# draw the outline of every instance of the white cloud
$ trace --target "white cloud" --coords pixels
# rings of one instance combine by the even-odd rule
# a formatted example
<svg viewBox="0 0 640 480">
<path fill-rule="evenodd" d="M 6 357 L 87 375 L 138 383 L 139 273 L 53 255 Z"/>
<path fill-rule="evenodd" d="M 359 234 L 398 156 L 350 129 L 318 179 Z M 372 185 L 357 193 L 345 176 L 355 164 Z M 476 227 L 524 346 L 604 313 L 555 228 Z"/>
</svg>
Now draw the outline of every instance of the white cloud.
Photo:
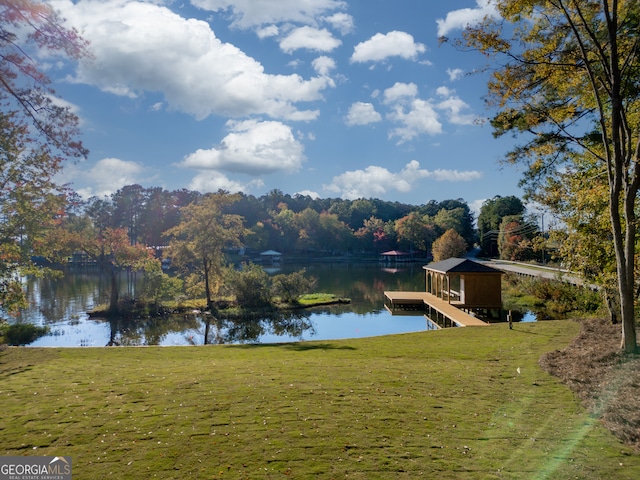
<svg viewBox="0 0 640 480">
<path fill-rule="evenodd" d="M 416 97 L 418 93 L 418 89 L 416 84 L 412 83 L 408 83 L 396 82 L 393 86 L 387 89 L 383 93 L 383 104 L 393 104 L 398 103 L 404 100 L 410 100 Z"/>
<path fill-rule="evenodd" d="M 286 53 L 292 53 L 297 50 L 301 49 L 305 49 L 322 52 L 330 52 L 342 44 L 340 40 L 333 37 L 333 35 L 327 29 L 319 29 L 308 26 L 304 26 L 293 30 L 284 38 L 280 42 L 280 48 Z"/>
<path fill-rule="evenodd" d="M 367 41 L 362 42 L 355 46 L 353 54 L 351 58 L 351 62 L 356 62 L 381 61 L 393 56 L 397 56 L 409 60 L 415 60 L 419 54 L 425 52 L 426 48 L 423 44 L 415 42 L 413 36 L 405 32 L 397 31 L 393 31 L 386 34 L 377 33 Z"/>
<path fill-rule="evenodd" d="M 192 4 L 197 7 L 214 12 L 223 11 L 229 11 L 233 19 L 233 25 L 239 28 L 250 28 L 267 24 L 273 24 L 291 22 L 306 24 L 314 24 L 317 18 L 336 10 L 341 10 L 346 7 L 346 2 L 339 0 L 211 0 L 191 0 Z"/>
<path fill-rule="evenodd" d="M 95 58 L 80 64 L 74 81 L 98 86 L 105 91 L 134 98 L 145 91 L 162 92 L 169 109 L 182 111 L 201 119 L 213 114 L 235 117 L 257 114 L 292 120 L 314 120 L 320 112 L 316 110 L 298 110 L 296 103 L 314 101 L 322 99 L 321 91 L 333 85 L 327 77 L 317 77 L 306 80 L 298 75 L 272 75 L 265 73 L 263 66 L 233 45 L 220 41 L 206 22 L 183 18 L 163 6 L 137 1 L 111 0 L 84 0 L 74 3 L 69 0 L 55 0 L 53 4 L 71 24 L 77 28 L 89 42 Z"/>
<path fill-rule="evenodd" d="M 469 207 L 471 211 L 474 215 L 474 222 L 477 222 L 477 219 L 481 211 L 481 209 L 484 203 L 487 199 L 479 199 L 468 203 Z"/>
<path fill-rule="evenodd" d="M 436 94 L 440 96 L 447 97 L 448 97 L 455 94 L 455 90 L 449 88 L 445 86 L 441 86 L 436 89 Z"/>
<path fill-rule="evenodd" d="M 138 163 L 129 161 L 125 161 L 117 158 L 104 158 L 88 169 L 84 168 L 84 163 L 80 164 L 68 164 L 60 175 L 59 180 L 63 183 L 71 183 L 72 187 L 84 198 L 95 196 L 101 197 L 108 196 L 115 192 L 122 187 L 140 182 L 140 177 L 144 171 L 144 167 Z"/>
<path fill-rule="evenodd" d="M 293 195 L 307 196 L 312 198 L 313 199 L 318 199 L 321 197 L 320 196 L 317 192 L 308 190 L 303 190 L 299 192 L 297 192 Z"/>
<path fill-rule="evenodd" d="M 455 91 L 445 86 L 441 86 L 435 91 L 438 95 L 446 98 L 437 104 L 437 108 L 446 112 L 450 123 L 458 125 L 471 125 L 477 122 L 477 116 L 462 112 L 469 109 L 469 105 L 457 96 Z"/>
<path fill-rule="evenodd" d="M 361 125 L 366 125 L 372 123 L 380 122 L 382 120 L 382 116 L 376 111 L 372 103 L 356 102 L 351 105 L 351 106 L 345 120 L 346 124 L 350 126 Z"/>
<path fill-rule="evenodd" d="M 437 108 L 447 112 L 449 122 L 458 125 L 473 125 L 477 119 L 476 115 L 461 113 L 465 110 L 469 109 L 469 106 L 457 96 L 453 96 L 437 104 Z"/>
<path fill-rule="evenodd" d="M 396 105 L 395 109 L 386 116 L 389 119 L 401 125 L 389 131 L 389 138 L 398 137 L 399 139 L 398 144 L 401 144 L 414 138 L 422 134 L 435 135 L 442 133 L 442 125 L 438 119 L 438 115 L 431 102 L 416 98 L 406 108 L 401 105 Z"/>
<path fill-rule="evenodd" d="M 442 133 L 442 126 L 438 119 L 438 115 L 430 101 L 418 99 L 418 86 L 413 83 L 397 82 L 391 87 L 383 91 L 382 103 L 389 106 L 390 110 L 385 118 L 400 125 L 389 131 L 389 138 L 399 137 L 398 145 L 404 143 L 424 133 L 435 135 Z"/>
<path fill-rule="evenodd" d="M 330 24 L 333 28 L 337 30 L 343 35 L 350 33 L 354 30 L 354 24 L 353 17 L 350 15 L 342 12 L 338 12 L 330 16 L 324 17 L 323 20 Z"/>
<path fill-rule="evenodd" d="M 501 18 L 495 6 L 495 0 L 476 0 L 477 8 L 466 8 L 452 11 L 448 13 L 444 19 L 437 19 L 436 22 L 438 27 L 437 33 L 438 37 L 445 36 L 452 30 L 463 29 L 469 26 L 475 26 L 482 22 L 485 17 L 496 18 Z"/>
<path fill-rule="evenodd" d="M 276 172 L 294 172 L 300 169 L 305 159 L 303 146 L 294 136 L 290 127 L 279 122 L 249 120 L 238 122 L 227 122 L 231 132 L 225 136 L 218 147 L 206 150 L 200 149 L 186 157 L 180 165 L 189 168 L 200 170 L 213 170 L 254 175 L 270 174 Z"/>
<path fill-rule="evenodd" d="M 438 181 L 469 181 L 481 178 L 482 174 L 476 171 L 437 170 L 433 171 L 421 169 L 418 161 L 412 159 L 400 172 L 394 173 L 383 167 L 375 166 L 370 166 L 362 170 L 349 171 L 333 178 L 332 184 L 323 186 L 327 191 L 339 194 L 342 198 L 351 199 L 376 197 L 381 198 L 389 192 L 394 191 L 402 193 L 410 192 L 421 179 L 432 179 Z"/>
<path fill-rule="evenodd" d="M 319 75 L 324 76 L 328 76 L 332 71 L 336 69 L 336 64 L 335 60 L 329 57 L 325 56 L 321 56 L 313 60 L 312 65 L 314 69 Z"/>
<path fill-rule="evenodd" d="M 456 69 L 447 69 L 446 71 L 449 76 L 449 80 L 453 82 L 459 79 L 463 76 L 464 72 L 463 70 L 459 68 L 454 68 Z"/>
<path fill-rule="evenodd" d="M 270 25 L 256 31 L 257 36 L 262 39 L 270 37 L 274 37 L 278 35 L 279 33 L 279 28 L 275 25 Z"/>
<path fill-rule="evenodd" d="M 248 192 L 258 188 L 262 188 L 265 184 L 260 180 L 255 180 L 245 183 L 232 180 L 220 172 L 213 171 L 199 172 L 190 182 L 188 189 L 203 193 L 212 192 L 216 192 L 220 190 L 224 190 L 231 193 L 244 192 Z"/>
</svg>

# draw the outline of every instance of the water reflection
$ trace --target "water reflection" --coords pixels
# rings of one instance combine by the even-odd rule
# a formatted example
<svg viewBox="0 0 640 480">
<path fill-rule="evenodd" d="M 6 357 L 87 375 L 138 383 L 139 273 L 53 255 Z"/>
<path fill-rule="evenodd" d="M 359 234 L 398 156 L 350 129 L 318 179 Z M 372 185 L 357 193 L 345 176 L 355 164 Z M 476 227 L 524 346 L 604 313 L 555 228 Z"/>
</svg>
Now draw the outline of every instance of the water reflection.
<svg viewBox="0 0 640 480">
<path fill-rule="evenodd" d="M 61 279 L 29 279 L 25 284 L 30 306 L 22 312 L 18 321 L 50 326 L 51 333 L 30 345 L 38 346 L 173 345 L 199 345 L 207 343 L 265 343 L 362 337 L 425 330 L 427 326 L 424 317 L 393 319 L 383 307 L 383 291 L 388 290 L 424 290 L 424 272 L 420 265 L 408 265 L 406 269 L 385 270 L 376 265 L 314 264 L 310 265 L 287 265 L 272 274 L 287 273 L 304 268 L 317 280 L 316 291 L 352 298 L 352 304 L 303 310 L 298 310 L 241 318 L 208 318 L 204 315 L 177 315 L 166 318 L 110 319 L 89 318 L 86 312 L 108 301 L 109 287 L 107 280 L 96 274 L 69 274 Z M 140 279 L 123 275 L 120 279 L 122 292 L 130 292 L 133 296 Z"/>
<path fill-rule="evenodd" d="M 196 318 L 205 326 L 201 334 L 201 341 L 193 335 L 189 337 L 189 343 L 194 344 L 202 343 L 211 344 L 258 343 L 261 339 L 268 335 L 301 341 L 307 336 L 315 334 L 313 323 L 308 312 L 295 311 L 297 312 L 275 312 L 258 315 L 247 315 L 240 318 L 217 318 L 210 315 L 197 315 Z"/>
</svg>

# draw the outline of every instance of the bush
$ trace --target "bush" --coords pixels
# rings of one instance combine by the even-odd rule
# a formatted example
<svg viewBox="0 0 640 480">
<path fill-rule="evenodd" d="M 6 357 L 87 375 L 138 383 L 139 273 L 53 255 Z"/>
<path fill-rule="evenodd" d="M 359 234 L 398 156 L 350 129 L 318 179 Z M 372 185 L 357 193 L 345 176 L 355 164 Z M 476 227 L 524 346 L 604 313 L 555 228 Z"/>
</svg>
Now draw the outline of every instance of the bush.
<svg viewBox="0 0 640 480">
<path fill-rule="evenodd" d="M 279 296 L 282 302 L 292 304 L 297 303 L 298 299 L 300 296 L 309 292 L 315 283 L 315 279 L 305 277 L 306 270 L 301 270 L 287 275 L 283 274 L 277 275 L 273 277 L 272 284 L 273 293 L 275 296 Z"/>
<path fill-rule="evenodd" d="M 26 345 L 49 333 L 49 327 L 42 327 L 28 323 L 19 323 L 10 325 L 2 330 L 7 344 L 14 346 L 19 346 Z"/>
<path fill-rule="evenodd" d="M 586 288 L 555 280 L 522 278 L 514 275 L 507 275 L 503 284 L 503 302 L 506 309 L 532 310 L 548 318 L 566 318 L 573 315 L 596 315 L 603 306 L 601 293 Z"/>
<path fill-rule="evenodd" d="M 250 263 L 251 264 L 243 264 L 243 268 L 239 271 L 232 271 L 229 276 L 229 286 L 237 301 L 241 307 L 263 307 L 271 304 L 271 297 L 270 280 L 268 275 L 261 266 Z"/>
</svg>

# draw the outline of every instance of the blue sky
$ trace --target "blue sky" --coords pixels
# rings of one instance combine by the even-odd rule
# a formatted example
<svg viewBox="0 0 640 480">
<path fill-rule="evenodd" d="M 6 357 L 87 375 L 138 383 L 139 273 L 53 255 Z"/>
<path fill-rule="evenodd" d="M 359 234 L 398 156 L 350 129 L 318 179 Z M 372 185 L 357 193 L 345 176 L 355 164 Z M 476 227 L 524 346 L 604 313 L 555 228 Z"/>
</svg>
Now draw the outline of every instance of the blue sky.
<svg viewBox="0 0 640 480">
<path fill-rule="evenodd" d="M 142 1 L 120 0 L 51 0 L 52 5 L 90 42 L 93 57 L 76 64 L 49 62 L 48 69 L 57 93 L 77 111 L 82 123 L 83 140 L 90 153 L 88 160 L 66 166 L 61 178 L 84 196 L 107 195 L 131 183 L 170 189 L 187 188 L 204 192 L 225 189 L 259 196 L 273 189 L 322 197 L 376 198 L 413 204 L 461 197 L 474 207 L 495 195 L 520 195 L 517 169 L 499 166 L 498 159 L 509 149 L 511 139 L 494 140 L 490 126 L 481 121 L 489 116 L 483 100 L 487 76 L 470 72 L 484 65 L 485 59 L 478 53 L 456 51 L 451 45 L 438 45 L 438 35 L 458 36 L 463 26 L 495 13 L 489 0 L 451 0 L 444 2 L 425 0 L 168 0 Z"/>
</svg>

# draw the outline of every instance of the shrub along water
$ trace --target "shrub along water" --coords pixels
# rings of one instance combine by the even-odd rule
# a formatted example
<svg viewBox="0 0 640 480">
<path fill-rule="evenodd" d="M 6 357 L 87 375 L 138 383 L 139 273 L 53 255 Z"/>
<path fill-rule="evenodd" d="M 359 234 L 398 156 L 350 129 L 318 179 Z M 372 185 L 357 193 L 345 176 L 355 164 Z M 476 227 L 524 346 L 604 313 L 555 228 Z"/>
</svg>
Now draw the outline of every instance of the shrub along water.
<svg viewBox="0 0 640 480">
<path fill-rule="evenodd" d="M 513 274 L 505 274 L 503 281 L 503 304 L 505 310 L 533 311 L 539 319 L 555 319 L 580 318 L 598 316 L 606 316 L 602 299 L 602 295 L 598 292 L 585 287 L 573 285 L 562 281 L 524 277 Z"/>
</svg>

